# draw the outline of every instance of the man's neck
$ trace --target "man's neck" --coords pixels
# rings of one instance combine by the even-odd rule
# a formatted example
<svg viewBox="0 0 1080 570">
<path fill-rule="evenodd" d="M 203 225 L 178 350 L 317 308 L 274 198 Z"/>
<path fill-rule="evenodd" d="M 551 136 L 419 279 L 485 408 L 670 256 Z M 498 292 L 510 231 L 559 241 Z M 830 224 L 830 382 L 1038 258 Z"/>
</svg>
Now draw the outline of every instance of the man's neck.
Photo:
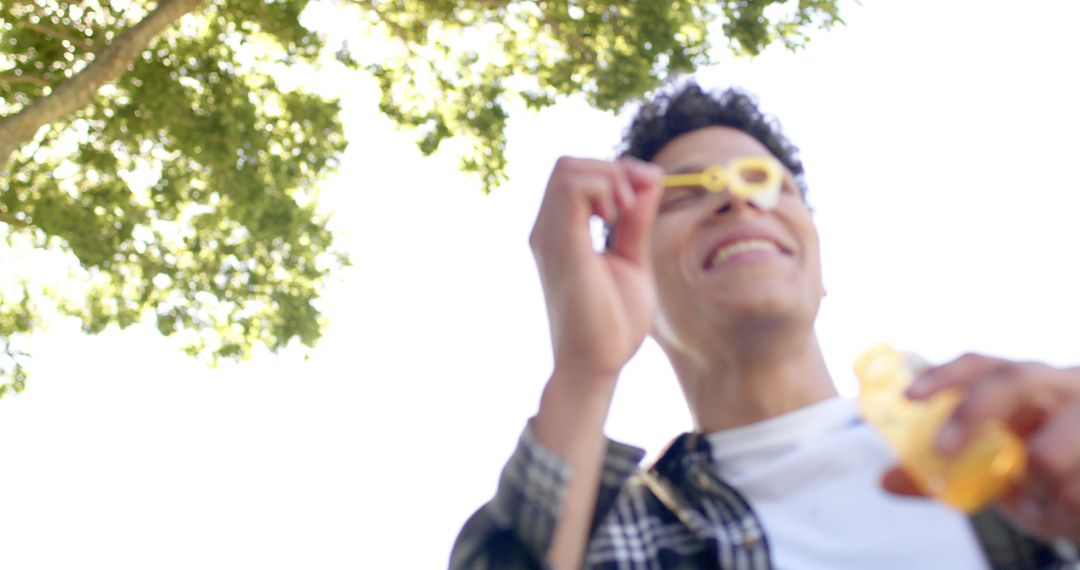
<svg viewBox="0 0 1080 570">
<path fill-rule="evenodd" d="M 694 420 L 696 430 L 707 433 L 754 423 L 805 407 L 837 395 L 815 335 L 811 332 L 796 338 L 760 338 L 747 342 L 745 346 L 718 346 L 694 355 L 668 351 Z"/>
</svg>

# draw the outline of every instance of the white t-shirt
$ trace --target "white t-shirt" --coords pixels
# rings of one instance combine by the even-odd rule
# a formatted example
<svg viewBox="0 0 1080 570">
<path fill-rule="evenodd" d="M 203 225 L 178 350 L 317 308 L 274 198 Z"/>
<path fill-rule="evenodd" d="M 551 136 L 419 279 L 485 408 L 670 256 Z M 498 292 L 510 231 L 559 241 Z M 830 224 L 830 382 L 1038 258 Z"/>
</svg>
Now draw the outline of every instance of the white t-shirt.
<svg viewBox="0 0 1080 570">
<path fill-rule="evenodd" d="M 885 570 L 954 570 L 990 568 L 965 515 L 936 501 L 893 496 L 879 486 L 882 473 L 896 461 L 894 455 L 874 429 L 860 419 L 855 401 L 835 398 L 769 420 L 707 435 L 723 479 L 742 493 L 762 521 L 777 570 Z"/>
</svg>

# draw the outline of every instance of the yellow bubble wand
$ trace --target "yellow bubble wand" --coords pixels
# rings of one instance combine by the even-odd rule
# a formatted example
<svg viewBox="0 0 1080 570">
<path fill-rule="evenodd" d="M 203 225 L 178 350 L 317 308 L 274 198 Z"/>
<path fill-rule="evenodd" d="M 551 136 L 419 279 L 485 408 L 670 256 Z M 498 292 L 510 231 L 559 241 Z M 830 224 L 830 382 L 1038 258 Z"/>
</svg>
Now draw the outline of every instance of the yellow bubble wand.
<svg viewBox="0 0 1080 570">
<path fill-rule="evenodd" d="M 711 192 L 721 192 L 726 189 L 734 195 L 744 199 L 761 209 L 772 209 L 778 204 L 783 180 L 783 166 L 775 158 L 767 156 L 751 156 L 733 159 L 726 167 L 718 164 L 709 166 L 700 172 L 671 174 L 663 178 L 664 188 L 689 187 L 700 187 Z"/>
</svg>

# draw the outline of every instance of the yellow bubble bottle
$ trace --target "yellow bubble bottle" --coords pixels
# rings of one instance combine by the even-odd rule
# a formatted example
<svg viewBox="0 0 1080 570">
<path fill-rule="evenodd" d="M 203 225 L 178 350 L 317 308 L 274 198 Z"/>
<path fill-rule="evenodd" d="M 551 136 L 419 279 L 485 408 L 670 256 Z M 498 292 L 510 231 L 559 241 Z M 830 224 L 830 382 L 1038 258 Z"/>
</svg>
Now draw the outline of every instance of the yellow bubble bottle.
<svg viewBox="0 0 1080 570">
<path fill-rule="evenodd" d="M 905 391 L 914 379 L 928 365 L 917 355 L 899 352 L 884 343 L 868 348 L 855 362 L 854 368 L 860 384 L 859 404 L 864 418 L 880 432 L 898 455 L 900 463 L 924 492 L 968 513 L 974 512 L 999 496 L 1022 474 L 1026 466 L 1026 452 L 1023 442 L 1001 422 L 987 422 L 963 451 L 953 458 L 944 457 L 935 450 L 933 442 L 941 428 L 961 400 L 961 392 L 955 389 L 941 392 L 926 400 L 914 401 L 905 397 Z"/>
</svg>

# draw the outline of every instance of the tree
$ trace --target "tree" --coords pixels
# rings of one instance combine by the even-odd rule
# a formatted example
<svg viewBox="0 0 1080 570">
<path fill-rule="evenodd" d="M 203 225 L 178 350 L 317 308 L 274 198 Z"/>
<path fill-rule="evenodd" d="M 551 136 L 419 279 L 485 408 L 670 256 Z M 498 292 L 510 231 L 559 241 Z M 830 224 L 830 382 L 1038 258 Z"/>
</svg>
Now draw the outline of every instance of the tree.
<svg viewBox="0 0 1080 570">
<path fill-rule="evenodd" d="M 582 94 L 599 109 L 614 110 L 673 75 L 709 63 L 709 26 L 718 26 L 735 53 L 755 54 L 775 40 L 798 49 L 812 29 L 841 23 L 836 0 L 471 0 L 325 0 L 333 5 L 297 0 L 91 0 L 0 0 L 0 227 L 10 251 L 51 251 L 71 265 L 70 285 L 51 289 L 35 284 L 33 277 L 10 275 L 0 287 L 1 392 L 22 389 L 27 372 L 18 339 L 36 330 L 51 312 L 78 317 L 87 334 L 151 319 L 163 335 L 185 335 L 187 353 L 206 359 L 245 358 L 258 343 L 276 352 L 295 340 L 310 346 L 318 339 L 324 319 L 313 304 L 331 272 L 347 263 L 318 208 L 318 182 L 332 172 L 345 145 L 336 100 L 287 81 L 289 70 L 340 65 L 373 74 L 382 88 L 381 111 L 416 133 L 421 151 L 429 155 L 449 138 L 463 139 L 462 169 L 476 174 L 485 192 L 505 181 L 505 126 L 512 111 L 549 107 L 561 96 Z M 305 10 L 321 7 L 349 17 L 365 36 L 384 38 L 378 55 L 336 44 L 301 20 Z"/>
</svg>

